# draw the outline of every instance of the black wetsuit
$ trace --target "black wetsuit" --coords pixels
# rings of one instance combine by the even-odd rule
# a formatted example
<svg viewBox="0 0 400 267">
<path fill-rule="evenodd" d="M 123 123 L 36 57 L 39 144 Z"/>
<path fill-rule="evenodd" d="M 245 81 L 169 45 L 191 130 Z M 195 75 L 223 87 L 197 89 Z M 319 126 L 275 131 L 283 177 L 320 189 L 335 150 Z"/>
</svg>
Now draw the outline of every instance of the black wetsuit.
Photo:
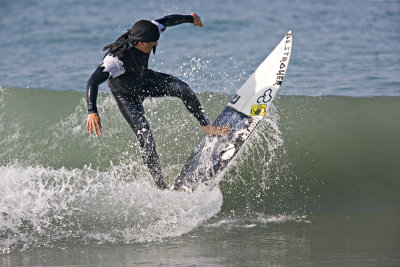
<svg viewBox="0 0 400 267">
<path fill-rule="evenodd" d="M 187 109 L 195 116 L 202 126 L 208 125 L 209 121 L 203 110 L 202 106 L 194 93 L 186 83 L 173 76 L 148 69 L 148 60 L 150 54 L 146 54 L 132 46 L 128 49 L 121 49 L 107 54 L 102 64 L 97 68 L 88 81 L 86 90 L 87 96 L 88 113 L 97 113 L 96 101 L 98 89 L 98 85 L 102 83 L 108 79 L 108 84 L 122 114 L 137 136 L 140 143 L 142 155 L 144 162 L 148 168 L 155 182 L 160 189 L 166 187 L 162 174 L 160 160 L 155 145 L 149 125 L 145 117 L 144 109 L 142 103 L 146 97 L 158 97 L 167 96 L 178 97 L 182 99 Z M 166 27 L 188 22 L 193 23 L 193 16 L 172 15 L 154 21 L 160 24 L 159 29 L 163 32 Z"/>
</svg>

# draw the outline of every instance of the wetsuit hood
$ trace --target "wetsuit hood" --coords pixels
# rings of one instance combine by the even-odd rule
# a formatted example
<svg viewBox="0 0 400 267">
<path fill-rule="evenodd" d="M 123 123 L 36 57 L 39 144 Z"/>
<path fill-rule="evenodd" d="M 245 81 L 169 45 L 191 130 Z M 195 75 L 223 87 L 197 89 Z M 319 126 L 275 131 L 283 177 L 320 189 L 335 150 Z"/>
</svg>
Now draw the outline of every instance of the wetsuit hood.
<svg viewBox="0 0 400 267">
<path fill-rule="evenodd" d="M 133 25 L 132 29 L 130 29 L 118 38 L 115 42 L 108 45 L 103 48 L 103 52 L 104 51 L 108 50 L 106 54 L 113 53 L 118 50 L 122 50 L 123 51 L 128 49 L 133 46 L 134 46 L 135 42 L 154 42 L 158 40 L 160 36 L 159 30 L 157 26 L 151 22 L 147 20 L 140 20 Z M 156 48 L 154 45 L 153 49 L 153 53 L 155 53 Z"/>
<path fill-rule="evenodd" d="M 129 34 L 128 37 L 131 41 L 144 42 L 154 42 L 158 40 L 160 36 L 160 34 L 159 30 L 157 26 L 151 22 L 147 20 L 140 20 L 134 24 L 131 30 L 128 30 Z"/>
</svg>

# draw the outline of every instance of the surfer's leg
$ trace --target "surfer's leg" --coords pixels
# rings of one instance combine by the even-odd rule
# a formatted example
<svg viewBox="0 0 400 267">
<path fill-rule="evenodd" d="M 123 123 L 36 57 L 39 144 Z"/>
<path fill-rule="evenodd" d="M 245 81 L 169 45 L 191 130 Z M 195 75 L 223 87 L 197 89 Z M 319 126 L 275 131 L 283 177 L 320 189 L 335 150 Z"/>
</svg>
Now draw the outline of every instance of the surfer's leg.
<svg viewBox="0 0 400 267">
<path fill-rule="evenodd" d="M 140 143 L 142 156 L 144 162 L 151 174 L 156 185 L 161 189 L 167 188 L 162 174 L 161 165 L 160 159 L 156 151 L 156 147 L 153 138 L 149 125 L 145 117 L 144 110 L 142 105 L 142 101 L 138 98 L 126 96 L 119 94 L 113 92 L 114 97 L 122 114 L 132 129 L 135 133 Z"/>
<path fill-rule="evenodd" d="M 152 89 L 149 92 L 149 96 L 155 97 L 168 96 L 177 97 L 181 99 L 189 112 L 195 116 L 202 126 L 210 125 L 210 122 L 204 111 L 203 107 L 193 91 L 188 84 L 175 77 L 174 76 L 149 70 L 147 77 L 148 78 L 146 82 L 148 87 Z"/>
</svg>

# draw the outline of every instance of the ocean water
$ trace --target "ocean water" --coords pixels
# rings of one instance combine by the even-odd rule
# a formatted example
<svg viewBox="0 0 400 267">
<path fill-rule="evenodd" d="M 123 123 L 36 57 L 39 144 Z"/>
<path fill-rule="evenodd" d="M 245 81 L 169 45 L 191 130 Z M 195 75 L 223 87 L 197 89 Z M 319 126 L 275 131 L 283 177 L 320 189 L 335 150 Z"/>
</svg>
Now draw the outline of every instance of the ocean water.
<svg viewBox="0 0 400 267">
<path fill-rule="evenodd" d="M 0 195 L 0 266 L 122 266 L 126 265 L 281 266 L 399 266 L 400 259 L 400 1 L 394 1 L 180 1 L 41 1 L 0 1 Z M 85 83 L 102 58 L 102 47 L 113 41 L 138 19 L 154 19 L 173 13 L 188 14 L 194 11 L 201 15 L 205 28 L 198 28 L 188 24 L 169 28 L 162 34 L 156 54 L 151 56 L 150 68 L 172 74 L 187 82 L 197 94 L 210 118 L 215 119 L 234 93 L 289 30 L 293 31 L 293 51 L 287 75 L 268 117 L 259 127 L 245 149 L 226 172 L 218 186 L 187 193 L 156 190 L 141 160 L 136 138 L 120 114 L 106 84 L 101 85 L 98 104 L 104 133 L 100 138 L 89 137 L 85 130 L 86 110 Z M 177 98 L 146 99 L 145 109 L 152 128 L 168 184 L 172 184 L 186 160 L 203 135 L 201 128 Z"/>
</svg>

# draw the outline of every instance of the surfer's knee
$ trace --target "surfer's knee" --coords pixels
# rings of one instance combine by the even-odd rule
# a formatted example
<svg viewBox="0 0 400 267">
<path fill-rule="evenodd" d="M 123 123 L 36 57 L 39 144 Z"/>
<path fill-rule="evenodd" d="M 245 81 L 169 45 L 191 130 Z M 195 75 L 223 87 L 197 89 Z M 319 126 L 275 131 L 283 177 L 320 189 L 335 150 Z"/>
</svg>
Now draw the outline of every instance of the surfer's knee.
<svg viewBox="0 0 400 267">
<path fill-rule="evenodd" d="M 187 83 L 182 81 L 178 79 L 174 79 L 174 80 L 171 84 L 172 89 L 175 91 L 177 96 L 183 99 L 186 99 L 191 97 L 195 94 Z"/>
</svg>

